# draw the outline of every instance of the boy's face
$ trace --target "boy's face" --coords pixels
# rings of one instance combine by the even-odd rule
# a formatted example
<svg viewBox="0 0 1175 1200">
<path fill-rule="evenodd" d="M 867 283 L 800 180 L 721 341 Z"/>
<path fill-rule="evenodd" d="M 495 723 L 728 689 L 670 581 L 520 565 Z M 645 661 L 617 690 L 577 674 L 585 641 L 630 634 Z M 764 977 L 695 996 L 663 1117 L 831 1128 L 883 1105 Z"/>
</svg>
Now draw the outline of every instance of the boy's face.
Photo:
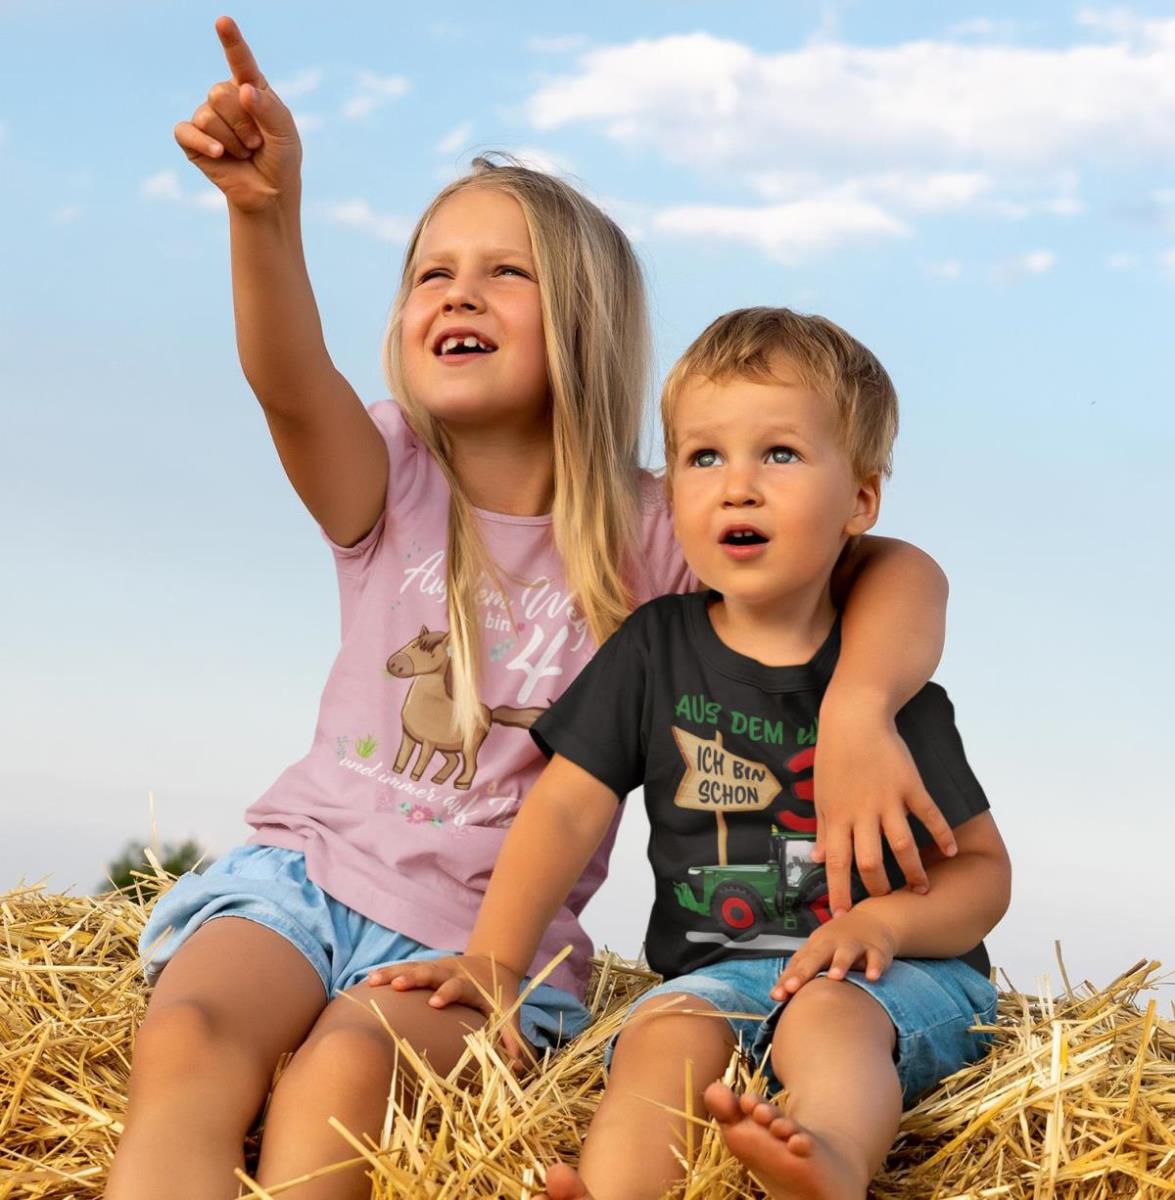
<svg viewBox="0 0 1175 1200">
<path fill-rule="evenodd" d="M 677 444 L 673 473 L 672 495 L 676 534 L 694 574 L 729 600 L 759 606 L 826 585 L 846 539 L 871 527 L 876 520 L 880 490 L 879 477 L 859 482 L 839 439 L 835 404 L 799 384 L 783 361 L 775 369 L 780 382 L 760 383 L 737 379 L 718 384 L 694 375 L 683 386 L 672 413 Z"/>
</svg>

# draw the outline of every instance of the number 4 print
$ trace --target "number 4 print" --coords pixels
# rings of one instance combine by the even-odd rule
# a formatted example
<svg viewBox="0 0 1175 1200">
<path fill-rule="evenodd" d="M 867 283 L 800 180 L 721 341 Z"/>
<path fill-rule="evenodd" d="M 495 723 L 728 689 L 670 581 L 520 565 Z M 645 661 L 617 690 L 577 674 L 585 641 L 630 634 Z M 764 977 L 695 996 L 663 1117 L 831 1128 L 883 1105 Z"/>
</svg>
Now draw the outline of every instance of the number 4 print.
<svg viewBox="0 0 1175 1200">
<path fill-rule="evenodd" d="M 543 631 L 536 626 L 525 649 L 507 664 L 508 669 L 523 671 L 526 675 L 526 680 L 519 689 L 517 700 L 518 704 L 526 704 L 540 680 L 546 677 L 561 675 L 564 670 L 560 667 L 550 665 L 551 661 L 566 641 L 569 635 L 566 627 L 559 629 L 535 666 L 530 660 L 532 655 L 537 651 L 543 640 Z"/>
</svg>

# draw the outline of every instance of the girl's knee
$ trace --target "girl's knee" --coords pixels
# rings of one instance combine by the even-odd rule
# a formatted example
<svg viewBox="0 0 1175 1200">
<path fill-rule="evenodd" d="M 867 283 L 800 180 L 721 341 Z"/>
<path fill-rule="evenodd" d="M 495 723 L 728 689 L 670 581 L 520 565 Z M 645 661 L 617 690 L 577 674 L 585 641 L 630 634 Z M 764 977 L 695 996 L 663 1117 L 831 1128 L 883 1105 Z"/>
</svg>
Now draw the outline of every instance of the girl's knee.
<svg viewBox="0 0 1175 1200">
<path fill-rule="evenodd" d="M 338 1089 L 366 1091 L 377 1090 L 386 1095 L 392 1075 L 402 1059 L 394 1039 L 383 1027 L 371 1022 L 341 1022 L 315 1033 L 296 1053 L 278 1083 L 278 1088 L 302 1085 L 333 1092 Z M 400 1070 L 408 1069 L 405 1060 Z"/>
</svg>

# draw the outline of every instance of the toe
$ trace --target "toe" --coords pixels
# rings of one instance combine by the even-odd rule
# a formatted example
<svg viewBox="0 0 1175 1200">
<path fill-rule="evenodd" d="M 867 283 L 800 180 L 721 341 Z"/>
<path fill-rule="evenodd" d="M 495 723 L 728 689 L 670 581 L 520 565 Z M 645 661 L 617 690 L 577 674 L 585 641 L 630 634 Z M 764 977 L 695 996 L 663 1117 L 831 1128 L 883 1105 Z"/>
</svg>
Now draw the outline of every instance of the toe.
<svg viewBox="0 0 1175 1200">
<path fill-rule="evenodd" d="M 768 1127 L 768 1131 L 776 1138 L 782 1140 L 787 1140 L 797 1133 L 799 1129 L 795 1121 L 785 1116 L 777 1116 Z"/>
<path fill-rule="evenodd" d="M 724 1123 L 730 1123 L 739 1119 L 741 1115 L 739 1102 L 732 1090 L 722 1083 L 715 1082 L 704 1091 L 704 1098 L 708 1109 L 715 1118 Z"/>
<path fill-rule="evenodd" d="M 798 1157 L 810 1157 L 813 1151 L 814 1144 L 811 1135 L 806 1132 L 798 1131 L 791 1136 L 787 1142 L 788 1150 Z"/>
<path fill-rule="evenodd" d="M 770 1125 L 773 1121 L 782 1116 L 782 1114 L 774 1105 L 765 1102 L 757 1104 L 751 1114 L 752 1119 L 758 1124 L 764 1126 Z"/>
</svg>

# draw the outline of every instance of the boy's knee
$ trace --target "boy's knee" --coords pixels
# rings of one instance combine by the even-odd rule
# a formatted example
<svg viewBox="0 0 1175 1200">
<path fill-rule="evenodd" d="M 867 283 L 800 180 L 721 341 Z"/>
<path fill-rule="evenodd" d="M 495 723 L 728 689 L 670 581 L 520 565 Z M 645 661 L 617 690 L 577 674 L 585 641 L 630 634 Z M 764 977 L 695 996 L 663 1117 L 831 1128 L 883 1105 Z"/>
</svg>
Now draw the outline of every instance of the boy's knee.
<svg viewBox="0 0 1175 1200">
<path fill-rule="evenodd" d="M 885 1009 L 869 992 L 846 980 L 836 980 L 821 975 L 805 984 L 784 1006 L 777 1025 L 775 1041 L 791 1035 L 804 1035 L 807 1029 L 816 1028 L 824 1031 L 854 1028 L 876 1029 L 878 1033 L 890 1037 L 894 1035 L 893 1025 Z"/>
<path fill-rule="evenodd" d="M 719 1017 L 705 1015 L 715 1007 L 697 996 L 686 993 L 671 993 L 639 1006 L 630 1016 L 619 1036 L 616 1048 L 617 1059 L 642 1052 L 658 1054 L 675 1051 L 696 1059 L 699 1054 L 728 1055 L 734 1041 L 727 1022 Z"/>
</svg>

